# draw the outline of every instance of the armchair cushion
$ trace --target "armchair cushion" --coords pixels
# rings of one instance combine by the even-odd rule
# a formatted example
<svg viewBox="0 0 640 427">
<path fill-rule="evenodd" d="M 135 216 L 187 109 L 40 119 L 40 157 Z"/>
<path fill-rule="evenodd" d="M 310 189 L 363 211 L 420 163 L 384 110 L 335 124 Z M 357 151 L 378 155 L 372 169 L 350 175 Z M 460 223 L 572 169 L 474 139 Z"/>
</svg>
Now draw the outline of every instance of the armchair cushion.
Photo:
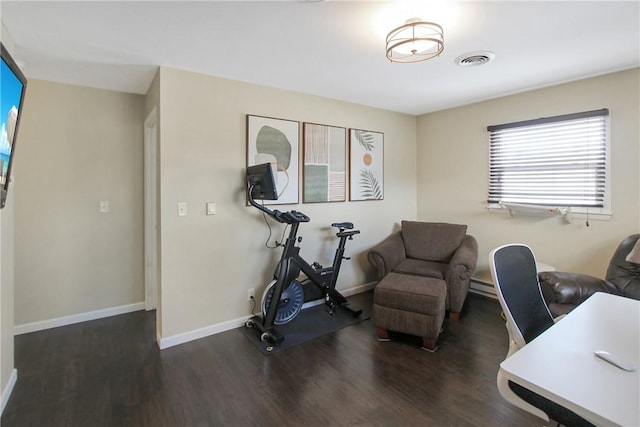
<svg viewBox="0 0 640 427">
<path fill-rule="evenodd" d="M 448 263 L 456 250 L 460 245 L 466 234 L 467 226 L 465 225 L 442 223 L 428 223 L 413 221 L 402 221 L 402 228 L 401 232 L 404 243 L 407 258 L 419 259 L 427 261 L 446 262 Z"/>
<path fill-rule="evenodd" d="M 405 259 L 395 268 L 392 270 L 396 273 L 444 279 L 448 265 L 446 264 L 436 262 L 412 259 Z"/>
<path fill-rule="evenodd" d="M 572 304 L 576 305 L 585 300 L 595 292 L 603 292 L 620 295 L 619 290 L 612 284 L 604 280 L 586 274 L 563 272 L 549 271 L 539 273 L 541 286 L 547 286 L 554 292 L 551 294 L 545 293 L 547 297 L 551 297 L 553 303 L 564 304 Z"/>
<path fill-rule="evenodd" d="M 606 292 L 611 294 L 620 295 L 618 288 L 606 281 L 586 274 L 576 273 L 569 273 L 557 271 L 544 271 L 539 274 L 540 280 L 550 286 L 553 291 L 553 302 L 560 304 L 578 304 L 597 292 Z"/>
</svg>

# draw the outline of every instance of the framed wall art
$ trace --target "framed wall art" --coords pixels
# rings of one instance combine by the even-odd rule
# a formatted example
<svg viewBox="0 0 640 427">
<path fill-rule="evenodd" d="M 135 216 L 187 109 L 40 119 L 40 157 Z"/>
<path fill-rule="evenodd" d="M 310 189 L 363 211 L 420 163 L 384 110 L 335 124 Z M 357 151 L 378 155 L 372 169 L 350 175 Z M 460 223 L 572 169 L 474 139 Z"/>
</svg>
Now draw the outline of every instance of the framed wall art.
<svg viewBox="0 0 640 427">
<path fill-rule="evenodd" d="M 274 165 L 277 172 L 275 177 L 279 200 L 271 201 L 264 200 L 264 204 L 298 204 L 299 197 L 299 122 L 288 120 L 251 115 L 247 115 L 247 166 L 268 163 Z"/>
<path fill-rule="evenodd" d="M 346 128 L 309 123 L 303 123 L 303 203 L 328 202 L 342 202 L 346 200 L 347 163 L 346 158 Z"/>
<path fill-rule="evenodd" d="M 382 200 L 384 197 L 384 134 L 377 132 L 354 129 L 350 129 L 350 149 L 349 153 L 350 167 L 350 201 L 371 200 Z"/>
</svg>

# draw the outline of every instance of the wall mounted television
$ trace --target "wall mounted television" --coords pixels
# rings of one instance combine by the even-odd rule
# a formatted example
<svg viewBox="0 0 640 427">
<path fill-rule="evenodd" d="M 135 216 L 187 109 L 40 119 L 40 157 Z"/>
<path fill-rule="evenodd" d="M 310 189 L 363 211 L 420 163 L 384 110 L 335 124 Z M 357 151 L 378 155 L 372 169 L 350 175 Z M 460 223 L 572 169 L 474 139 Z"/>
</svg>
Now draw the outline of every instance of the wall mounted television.
<svg viewBox="0 0 640 427">
<path fill-rule="evenodd" d="M 16 138 L 18 131 L 25 93 L 27 81 L 24 75 L 2 43 L 0 43 L 1 62 L 0 67 L 0 180 L 0 209 L 5 206 L 15 152 Z"/>
</svg>

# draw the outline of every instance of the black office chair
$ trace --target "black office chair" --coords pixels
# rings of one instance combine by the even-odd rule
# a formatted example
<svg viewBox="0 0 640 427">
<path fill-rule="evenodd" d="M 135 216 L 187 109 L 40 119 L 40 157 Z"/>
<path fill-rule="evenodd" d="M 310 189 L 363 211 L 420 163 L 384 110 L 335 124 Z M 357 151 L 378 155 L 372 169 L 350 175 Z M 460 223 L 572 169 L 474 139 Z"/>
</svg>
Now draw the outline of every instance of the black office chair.
<svg viewBox="0 0 640 427">
<path fill-rule="evenodd" d="M 510 342 L 507 358 L 554 324 L 554 320 L 544 301 L 538 280 L 535 258 L 530 248 L 521 244 L 510 244 L 494 249 L 489 256 L 490 268 L 499 301 L 504 313 Z M 507 379 L 499 369 L 497 380 L 499 392 L 507 401 L 520 408 L 537 416 L 547 422 L 551 419 L 559 424 L 567 426 L 594 426 L 573 412 Z M 558 361 L 558 363 L 567 363 L 567 361 Z"/>
</svg>

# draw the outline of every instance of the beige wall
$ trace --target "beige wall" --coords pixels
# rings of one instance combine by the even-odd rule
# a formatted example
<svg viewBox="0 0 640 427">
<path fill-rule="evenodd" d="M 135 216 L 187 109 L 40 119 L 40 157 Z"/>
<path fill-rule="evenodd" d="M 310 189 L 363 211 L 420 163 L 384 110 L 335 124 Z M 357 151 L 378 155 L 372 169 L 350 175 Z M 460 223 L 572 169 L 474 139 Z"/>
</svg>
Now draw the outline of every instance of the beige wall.
<svg viewBox="0 0 640 427">
<path fill-rule="evenodd" d="M 30 80 L 26 98 L 14 171 L 17 177 L 15 187 L 15 324 L 19 325 L 144 301 L 143 266 L 143 140 L 144 96 L 134 95 L 35 80 Z M 110 213 L 100 213 L 99 204 L 103 199 L 110 202 Z"/>
<path fill-rule="evenodd" d="M 259 296 L 271 277 L 279 252 L 264 247 L 268 233 L 262 217 L 256 209 L 246 206 L 244 180 L 246 157 L 245 115 L 250 114 L 378 131 L 385 134 L 385 201 L 308 204 L 278 206 L 280 210 L 294 209 L 301 210 L 311 217 L 311 222 L 301 226 L 303 257 L 323 263 L 330 263 L 336 239 L 327 225 L 336 221 L 352 221 L 363 232 L 347 245 L 347 251 L 354 259 L 344 263 L 338 285 L 339 289 L 352 288 L 373 280 L 365 251 L 389 234 L 395 222 L 416 216 L 416 117 L 336 101 L 161 67 L 160 74 L 161 135 L 161 194 L 162 328 L 164 338 L 249 315 L 251 307 L 247 299 L 247 289 L 254 288 Z M 217 215 L 205 216 L 205 204 L 208 200 L 217 204 Z M 177 217 L 177 202 L 188 202 L 188 216 Z M 274 225 L 274 237 L 280 238 L 282 225 Z"/>
<path fill-rule="evenodd" d="M 487 269 L 489 251 L 497 246 L 512 242 L 521 242 L 530 245 L 539 259 L 561 270 L 583 272 L 602 277 L 613 251 L 622 238 L 640 230 L 639 204 L 640 184 L 638 163 L 640 142 L 639 127 L 640 74 L 638 69 L 634 69 L 510 96 L 425 115 L 418 118 L 418 219 L 466 223 L 479 242 L 479 264 L 481 269 Z M 590 220 L 590 227 L 586 227 L 585 219 L 576 219 L 568 225 L 556 217 L 551 218 L 519 216 L 512 218 L 507 214 L 490 214 L 486 208 L 488 169 L 488 143 L 486 126 L 561 114 L 592 110 L 606 107 L 610 110 L 611 126 L 612 216 L 610 220 Z"/>
<path fill-rule="evenodd" d="M 13 317 L 14 311 L 14 255 L 13 232 L 14 225 L 13 204 L 13 184 L 9 192 L 5 208 L 0 211 L 0 402 L 5 404 L 11 391 L 9 386 L 14 369 L 14 341 L 13 337 L 14 321 Z M 14 39 L 0 20 L 0 31 L 2 43 L 9 52 L 14 53 Z M 4 408 L 0 405 L 0 415 Z"/>
<path fill-rule="evenodd" d="M 13 184 L 9 191 L 5 207 L 0 212 L 0 280 L 1 284 L 0 289 L 0 320 L 1 324 L 0 341 L 1 350 L 0 357 L 1 378 L 0 387 L 0 393 L 4 393 L 5 389 L 11 378 L 14 368 L 14 336 L 13 332 L 14 320 L 14 235 L 13 227 L 14 221 L 14 203 Z M 3 395 L 2 398 L 9 398 Z"/>
</svg>

